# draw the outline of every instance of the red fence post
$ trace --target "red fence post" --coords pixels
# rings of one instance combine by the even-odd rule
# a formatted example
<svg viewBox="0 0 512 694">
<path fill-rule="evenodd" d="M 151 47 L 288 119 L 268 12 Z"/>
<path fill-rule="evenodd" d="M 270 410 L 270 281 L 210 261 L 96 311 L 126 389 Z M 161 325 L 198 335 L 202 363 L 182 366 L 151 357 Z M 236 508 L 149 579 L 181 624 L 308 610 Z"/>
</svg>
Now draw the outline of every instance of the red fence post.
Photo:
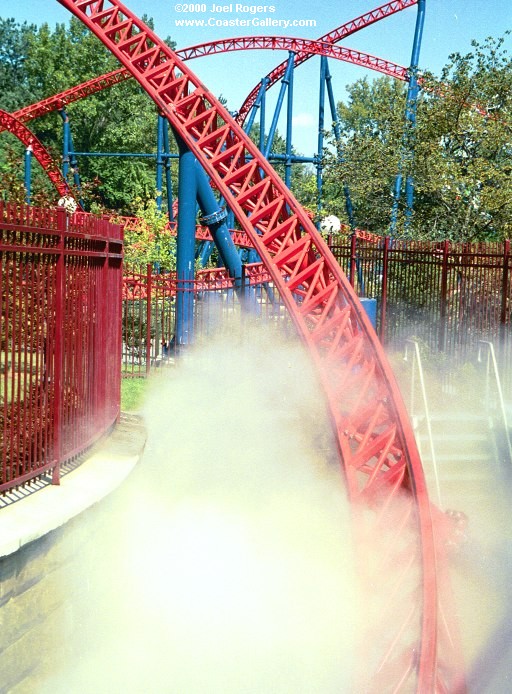
<svg viewBox="0 0 512 694">
<path fill-rule="evenodd" d="M 67 215 L 64 209 L 60 208 L 57 213 L 57 227 L 59 234 L 59 244 L 57 252 L 55 283 L 55 323 L 53 365 L 51 372 L 51 382 L 48 386 L 53 387 L 54 396 L 53 401 L 53 415 L 52 419 L 53 429 L 53 456 L 55 463 L 52 473 L 52 484 L 56 485 L 60 484 L 60 469 L 62 458 L 62 375 L 63 353 L 64 296 L 65 278 L 65 238 L 67 222 Z"/>
<path fill-rule="evenodd" d="M 438 338 L 438 347 L 440 351 L 445 351 L 446 331 L 447 294 L 448 292 L 448 259 L 450 246 L 449 241 L 445 240 L 443 243 L 442 264 L 441 283 L 440 319 Z"/>
<path fill-rule="evenodd" d="M 388 276 L 389 248 L 390 244 L 390 237 L 385 237 L 384 242 L 382 260 L 381 298 L 381 300 L 379 334 L 380 339 L 383 345 L 385 343 L 386 331 L 386 322 L 387 300 Z"/>
<path fill-rule="evenodd" d="M 508 311 L 507 311 L 509 283 L 509 274 L 510 252 L 510 240 L 506 240 L 504 243 L 503 262 L 502 296 L 501 305 L 500 322 L 503 327 L 506 324 Z"/>
<path fill-rule="evenodd" d="M 357 241 L 357 237 L 354 232 L 351 236 L 350 262 L 350 273 L 349 280 L 352 287 L 356 286 L 355 285 L 355 279 L 357 270 L 356 245 Z"/>
<path fill-rule="evenodd" d="M 147 324 L 146 329 L 146 376 L 148 376 L 150 372 L 151 362 L 151 330 L 152 308 L 152 264 L 147 264 L 146 289 L 146 320 Z"/>
</svg>

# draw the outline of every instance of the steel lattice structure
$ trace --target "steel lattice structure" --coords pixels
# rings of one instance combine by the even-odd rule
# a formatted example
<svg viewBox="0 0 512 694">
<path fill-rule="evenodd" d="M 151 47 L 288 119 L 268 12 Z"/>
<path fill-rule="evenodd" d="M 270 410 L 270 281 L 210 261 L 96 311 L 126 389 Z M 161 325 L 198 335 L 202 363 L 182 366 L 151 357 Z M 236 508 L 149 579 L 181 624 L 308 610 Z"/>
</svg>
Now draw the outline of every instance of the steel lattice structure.
<svg viewBox="0 0 512 694">
<path fill-rule="evenodd" d="M 319 38 L 318 41 L 325 43 L 333 44 L 337 43 L 348 36 L 366 27 L 409 7 L 416 5 L 419 0 L 394 0 L 394 1 L 381 6 L 350 21 L 340 26 Z M 260 82 L 251 91 L 244 101 L 237 117 L 238 122 L 243 123 L 249 112 L 256 101 L 260 88 Z M 265 85 L 265 89 L 268 89 L 285 75 L 287 63 L 283 61 L 264 78 Z M 295 57 L 295 66 L 300 65 L 311 57 L 309 53 L 298 53 Z"/>
<path fill-rule="evenodd" d="M 19 133 L 19 139 L 33 137 L 20 122 L 133 76 L 137 80 L 206 171 L 236 217 L 249 243 L 257 250 L 267 274 L 277 288 L 304 343 L 308 347 L 328 402 L 332 426 L 337 440 L 341 466 L 354 511 L 356 538 L 364 551 L 368 539 L 382 550 L 373 566 L 362 571 L 361 590 L 371 603 L 384 574 L 389 573 L 395 604 L 402 603 L 406 607 L 373 634 L 371 644 L 366 644 L 364 672 L 358 691 L 463 692 L 463 677 L 455 636 L 449 633 L 450 620 L 439 594 L 444 580 L 442 542 L 435 543 L 434 525 L 442 513 L 430 505 L 422 467 L 408 416 L 390 367 L 365 312 L 347 280 L 311 220 L 239 125 L 248 113 L 261 86 L 251 92 L 238 114 L 238 124 L 194 75 L 183 60 L 117 0 L 57 0 L 88 27 L 122 64 L 123 68 L 18 112 L 18 119 L 0 113 L 0 126 Z M 325 35 L 317 42 L 281 37 L 253 37 L 252 48 L 277 47 L 297 51 L 296 66 L 318 52 L 371 67 L 406 80 L 406 69 L 349 49 L 339 49 L 331 45 L 362 28 L 415 4 L 417 0 L 397 0 L 370 12 Z M 248 48 L 247 40 L 235 39 L 195 47 L 196 55 Z M 268 75 L 268 87 L 284 75 L 284 62 Z M 55 167 L 40 151 L 41 163 L 47 170 Z M 398 510 L 390 511 L 398 501 Z"/>
<path fill-rule="evenodd" d="M 403 81 L 408 79 L 407 68 L 381 58 L 376 57 L 361 51 L 333 45 L 326 42 L 300 38 L 281 36 L 254 36 L 219 40 L 196 45 L 178 51 L 175 53 L 185 61 L 209 55 L 240 50 L 282 50 L 297 51 L 308 56 L 319 55 L 368 68 Z M 68 105 L 133 77 L 126 68 L 120 68 L 70 88 L 64 91 L 18 110 L 12 114 L 18 121 L 24 123 Z"/>
<path fill-rule="evenodd" d="M 33 154 L 42 167 L 61 197 L 69 194 L 69 187 L 62 175 L 57 165 L 48 151 L 35 135 L 18 119 L 13 115 L 6 112 L 0 109 L 0 128 L 7 130 L 23 143 Z"/>
</svg>

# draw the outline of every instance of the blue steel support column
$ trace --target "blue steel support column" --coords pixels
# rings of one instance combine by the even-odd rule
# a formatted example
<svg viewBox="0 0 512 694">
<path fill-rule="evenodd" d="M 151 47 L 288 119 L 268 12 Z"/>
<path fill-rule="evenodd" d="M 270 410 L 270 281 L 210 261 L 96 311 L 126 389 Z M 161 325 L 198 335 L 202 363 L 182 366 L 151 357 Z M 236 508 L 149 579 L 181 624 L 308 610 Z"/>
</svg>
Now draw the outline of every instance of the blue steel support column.
<svg viewBox="0 0 512 694">
<path fill-rule="evenodd" d="M 291 62 L 291 67 L 287 97 L 287 118 L 286 141 L 285 183 L 287 187 L 291 189 L 292 165 L 291 159 L 292 155 L 292 131 L 293 109 L 293 88 L 294 66 L 295 53 L 291 52 L 289 54 L 289 65 Z"/>
<path fill-rule="evenodd" d="M 414 155 L 410 151 L 416 123 L 416 117 L 417 99 L 419 88 L 417 77 L 421 44 L 425 18 L 426 0 L 418 0 L 418 8 L 409 73 L 405 118 L 405 133 L 402 148 L 402 156 L 409 154 Z M 390 233 L 393 237 L 396 230 L 396 225 L 403 178 L 402 161 L 395 180 L 394 191 L 394 200 L 392 209 Z M 409 224 L 413 209 L 414 197 L 413 179 L 409 170 L 406 177 L 406 225 Z"/>
<path fill-rule="evenodd" d="M 176 301 L 176 327 L 175 336 L 176 346 L 192 344 L 193 338 L 193 313 L 194 301 L 193 282 L 195 274 L 195 238 L 197 199 L 197 180 L 194 154 L 177 138 L 180 153 L 179 164 L 179 176 L 178 185 L 179 207 L 176 255 L 177 290 Z"/>
<path fill-rule="evenodd" d="M 265 146 L 265 141 L 266 119 L 266 77 L 262 82 L 262 93 L 260 111 L 260 122 L 259 145 L 259 150 L 263 153 Z"/>
<path fill-rule="evenodd" d="M 69 117 L 64 109 L 60 109 L 59 112 L 63 122 L 63 160 L 62 169 L 63 177 L 67 180 L 71 168 L 73 175 L 73 180 L 78 193 L 81 193 L 81 183 L 78 168 L 78 163 L 74 149 Z M 78 202 L 83 209 L 84 205 L 81 196 Z"/>
<path fill-rule="evenodd" d="M 83 200 L 81 196 L 81 183 L 79 172 L 78 162 L 74 150 L 73 140 L 72 137 L 71 130 L 69 127 L 69 151 L 70 165 L 73 175 L 73 180 L 77 191 L 80 195 L 80 197 L 78 201 L 81 207 L 84 208 L 84 204 Z"/>
<path fill-rule="evenodd" d="M 59 113 L 63 121 L 63 149 L 62 172 L 63 177 L 66 181 L 69 172 L 70 164 L 69 152 L 70 150 L 70 128 L 69 119 L 65 111 L 62 108 Z"/>
<path fill-rule="evenodd" d="M 163 146 L 165 153 L 165 168 L 166 190 L 168 212 L 169 220 L 174 222 L 172 185 L 171 166 L 170 146 L 169 139 L 169 125 L 167 119 L 163 118 Z"/>
<path fill-rule="evenodd" d="M 320 75 L 319 100 L 318 125 L 318 131 L 317 148 L 318 152 L 316 181 L 317 183 L 317 217 L 318 215 L 317 227 L 319 228 L 322 211 L 323 183 L 323 158 L 324 136 L 325 114 L 325 89 L 327 66 L 327 57 L 321 56 Z"/>
<path fill-rule="evenodd" d="M 25 196 L 25 200 L 26 204 L 30 205 L 31 199 L 31 173 L 32 151 L 32 146 L 30 145 L 25 149 L 24 166 L 24 178 Z"/>
<path fill-rule="evenodd" d="M 226 223 L 227 212 L 220 208 L 209 183 L 209 180 L 200 164 L 196 160 L 195 164 L 197 193 L 197 199 L 204 216 L 202 220 L 209 228 L 216 246 L 223 261 L 230 274 L 235 280 L 235 285 L 238 289 L 241 285 L 242 271 L 242 264 Z"/>
<path fill-rule="evenodd" d="M 288 61 L 285 73 L 283 77 L 281 86 L 274 114 L 266 144 L 263 154 L 268 159 L 272 146 L 283 102 L 285 93 L 290 82 L 294 66 L 294 60 L 293 58 L 294 54 L 290 51 L 290 57 Z"/>
<path fill-rule="evenodd" d="M 256 99 L 252 108 L 248 119 L 244 127 L 244 131 L 248 134 L 250 134 L 253 126 L 258 109 L 261 107 L 262 101 L 264 104 L 264 99 L 266 91 L 266 86 L 268 82 L 268 78 L 266 77 L 261 80 L 261 85 Z"/>
<path fill-rule="evenodd" d="M 157 209 L 161 212 L 162 204 L 163 174 L 164 162 L 164 117 L 160 114 L 158 115 L 157 132 L 157 146 L 156 169 L 156 201 Z"/>
<path fill-rule="evenodd" d="M 70 167 L 73 174 L 73 179 L 76 187 L 79 189 L 81 188 L 80 179 L 78 171 L 78 162 L 75 154 L 71 130 L 69 130 L 69 155 Z"/>
<path fill-rule="evenodd" d="M 211 256 L 213 249 L 214 245 L 212 241 L 203 241 L 199 246 L 198 250 L 196 253 L 196 257 L 201 267 L 205 267 Z"/>
<path fill-rule="evenodd" d="M 325 77 L 331 115 L 337 150 L 337 158 L 339 163 L 344 163 L 343 150 L 341 139 L 341 130 L 332 85 L 332 79 L 327 61 L 326 61 L 326 72 Z M 343 189 L 345 200 L 345 206 L 350 227 L 353 231 L 355 228 L 355 220 L 352 201 L 348 184 L 345 180 L 343 183 Z"/>
</svg>

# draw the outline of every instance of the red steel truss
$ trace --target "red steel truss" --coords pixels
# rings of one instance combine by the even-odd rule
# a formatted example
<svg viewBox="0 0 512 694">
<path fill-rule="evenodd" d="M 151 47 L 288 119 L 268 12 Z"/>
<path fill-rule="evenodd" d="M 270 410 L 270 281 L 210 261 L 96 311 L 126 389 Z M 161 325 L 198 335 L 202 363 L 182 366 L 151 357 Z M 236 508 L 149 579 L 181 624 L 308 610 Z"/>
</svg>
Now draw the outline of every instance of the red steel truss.
<svg viewBox="0 0 512 694">
<path fill-rule="evenodd" d="M 26 147 L 31 149 L 32 153 L 43 168 L 60 195 L 62 196 L 69 195 L 69 188 L 60 171 L 50 154 L 44 146 L 32 132 L 21 122 L 14 116 L 0 109 L 0 128 L 7 130 L 21 141 Z"/>
<path fill-rule="evenodd" d="M 185 61 L 200 57 L 238 50 L 288 50 L 297 51 L 309 55 L 320 55 L 362 66 L 404 81 L 408 79 L 407 68 L 357 50 L 336 46 L 326 42 L 290 37 L 254 36 L 220 40 L 196 45 L 178 51 L 175 53 Z M 133 77 L 126 68 L 121 68 L 90 80 L 12 113 L 19 121 L 24 123 L 53 111 Z"/>
<path fill-rule="evenodd" d="M 381 6 L 354 19 L 342 25 L 319 38 L 318 41 L 325 43 L 335 44 L 350 35 L 374 23 L 405 9 L 417 4 L 417 0 L 394 0 L 394 1 Z M 243 123 L 253 105 L 254 105 L 260 89 L 261 81 L 252 90 L 246 98 L 238 114 L 237 119 L 238 123 Z M 284 76 L 287 64 L 286 60 L 270 72 L 266 77 L 266 88 L 267 90 Z M 310 58 L 310 54 L 298 52 L 295 57 L 295 66 L 297 66 Z"/>
<path fill-rule="evenodd" d="M 303 209 L 237 123 L 176 54 L 118 0 L 58 0 L 78 17 L 135 77 L 201 163 L 254 244 L 316 366 L 326 396 L 348 491 L 354 506 L 358 540 L 369 540 L 384 552 L 363 571 L 370 577 L 361 587 L 368 604 L 376 597 L 385 577 L 394 576 L 385 593 L 393 596 L 393 615 L 378 611 L 384 628 L 378 629 L 379 617 L 374 620 L 376 632 L 364 646 L 365 682 L 357 691 L 451 691 L 462 675 L 452 639 L 444 637 L 445 613 L 438 617 L 438 573 L 431 512 L 423 471 L 409 420 L 391 369 L 362 306 L 328 248 Z"/>
<path fill-rule="evenodd" d="M 21 122 L 26 122 L 62 108 L 68 104 L 91 95 L 97 92 L 131 78 L 130 73 L 122 67 L 114 71 L 95 78 L 31 105 L 25 107 L 12 114 Z"/>
<path fill-rule="evenodd" d="M 285 50 L 300 54 L 305 54 L 309 57 L 315 55 L 319 55 L 347 62 L 374 70 L 384 74 L 404 81 L 408 79 L 407 68 L 360 51 L 334 45 L 325 41 L 307 39 L 285 36 L 247 36 L 213 41 L 186 48 L 175 53 L 183 60 L 187 60 L 227 52 L 242 50 Z"/>
</svg>

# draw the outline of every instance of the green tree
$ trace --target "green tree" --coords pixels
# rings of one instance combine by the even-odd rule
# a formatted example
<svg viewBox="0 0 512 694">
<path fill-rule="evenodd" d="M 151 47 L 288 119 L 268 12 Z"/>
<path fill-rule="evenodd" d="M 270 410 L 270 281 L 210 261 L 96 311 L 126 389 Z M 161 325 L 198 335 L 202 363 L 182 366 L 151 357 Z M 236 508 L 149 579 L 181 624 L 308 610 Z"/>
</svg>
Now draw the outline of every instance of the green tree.
<svg viewBox="0 0 512 694">
<path fill-rule="evenodd" d="M 39 27 L 15 24 L 14 20 L 1 20 L 0 29 L 6 37 L 6 46 L 0 54 L 0 79 L 3 85 L 21 84 L 5 106 L 13 110 L 47 97 L 92 78 L 118 68 L 118 62 L 93 34 L 77 19 L 71 18 L 68 25 L 58 23 L 53 30 L 46 23 Z M 156 135 L 157 115 L 155 106 L 135 80 L 129 79 L 94 95 L 71 104 L 67 107 L 75 150 L 80 152 L 131 153 L 154 154 L 156 150 Z M 78 156 L 81 178 L 89 184 L 89 197 L 105 209 L 118 211 L 125 214 L 133 214 L 138 198 L 146 199 L 155 187 L 155 160 L 149 157 L 131 158 L 117 157 L 111 158 Z M 58 161 L 62 156 L 62 118 L 54 111 L 28 124 Z M 0 170 L 6 159 L 4 136 L 0 145 Z M 34 188 L 37 194 L 40 185 L 45 186 L 35 168 Z M 19 157 L 23 156 L 22 148 L 18 147 Z M 151 20 L 146 17 L 147 24 L 152 25 Z"/>
<path fill-rule="evenodd" d="M 151 199 L 144 201 L 138 199 L 136 203 L 135 214 L 136 222 L 125 229 L 124 236 L 124 255 L 126 264 L 137 266 L 149 264 L 155 264 L 165 270 L 174 270 L 176 265 L 176 244 L 175 237 L 169 232 L 167 216 L 158 209 L 155 201 Z"/>
<path fill-rule="evenodd" d="M 26 74 L 25 63 L 31 37 L 36 31 L 36 26 L 25 23 L 21 24 L 16 23 L 14 19 L 6 19 L 0 18 L 0 108 L 9 112 L 13 111 L 21 104 L 28 103 L 32 97 Z"/>
<path fill-rule="evenodd" d="M 326 209 L 346 220 L 341 182 L 345 180 L 350 184 L 357 225 L 378 233 L 388 233 L 392 203 L 392 191 L 396 173 L 400 169 L 404 175 L 412 174 L 415 184 L 414 214 L 409 225 L 404 222 L 404 196 L 402 196 L 397 234 L 420 238 L 447 238 L 455 240 L 498 240 L 510 236 L 512 220 L 511 197 L 511 132 L 509 123 L 512 104 L 512 63 L 503 48 L 504 39 L 495 40 L 490 38 L 482 45 L 473 42 L 473 51 L 466 55 L 454 54 L 438 79 L 424 74 L 417 112 L 417 122 L 413 138 L 407 138 L 404 122 L 406 86 L 386 78 L 360 80 L 350 87 L 348 101 L 337 106 L 344 134 L 344 163 L 339 163 L 331 150 L 327 155 Z M 414 151 L 408 150 L 407 143 L 414 144 Z"/>
</svg>

